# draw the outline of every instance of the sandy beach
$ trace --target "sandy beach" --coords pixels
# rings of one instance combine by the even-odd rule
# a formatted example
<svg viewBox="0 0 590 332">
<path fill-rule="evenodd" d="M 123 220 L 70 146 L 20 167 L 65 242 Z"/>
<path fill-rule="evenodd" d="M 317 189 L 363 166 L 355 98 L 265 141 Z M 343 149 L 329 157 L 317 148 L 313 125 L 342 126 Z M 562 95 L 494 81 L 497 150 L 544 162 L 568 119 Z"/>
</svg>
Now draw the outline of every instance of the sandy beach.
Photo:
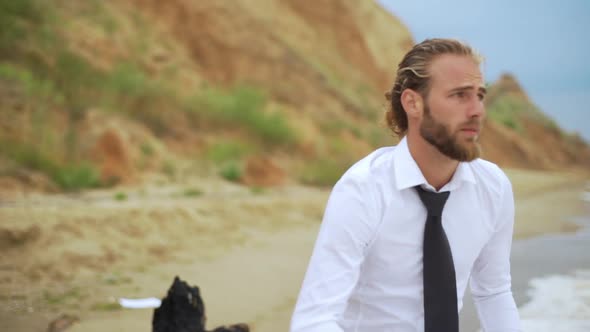
<svg viewBox="0 0 590 332">
<path fill-rule="evenodd" d="M 287 331 L 290 317 L 315 239 L 329 190 L 297 186 L 259 190 L 215 180 L 187 179 L 181 183 L 157 184 L 69 195 L 12 194 L 0 196 L 0 316 L 0 331 L 44 331 L 51 320 L 64 313 L 77 316 L 79 320 L 67 331 L 151 331 L 152 309 L 121 309 L 117 302 L 117 298 L 163 297 L 175 275 L 200 288 L 205 302 L 209 329 L 223 324 L 246 322 L 256 332 Z M 531 238 L 544 234 L 572 232 L 580 228 L 570 218 L 588 213 L 580 197 L 590 178 L 587 174 L 575 173 L 507 170 L 515 190 L 517 214 L 515 233 L 517 239 Z"/>
</svg>

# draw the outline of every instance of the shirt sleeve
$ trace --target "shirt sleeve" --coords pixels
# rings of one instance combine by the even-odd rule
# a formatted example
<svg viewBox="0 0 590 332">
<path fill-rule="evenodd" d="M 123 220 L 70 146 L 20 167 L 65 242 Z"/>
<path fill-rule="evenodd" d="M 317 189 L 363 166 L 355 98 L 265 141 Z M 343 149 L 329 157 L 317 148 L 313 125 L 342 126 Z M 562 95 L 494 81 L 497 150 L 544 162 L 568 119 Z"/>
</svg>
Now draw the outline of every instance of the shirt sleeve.
<svg viewBox="0 0 590 332">
<path fill-rule="evenodd" d="M 371 191 L 366 189 L 368 183 L 348 177 L 340 180 L 335 186 L 328 201 L 321 226 L 291 321 L 291 332 L 342 332 L 338 322 L 346 308 L 349 297 L 356 286 L 359 276 L 360 266 L 364 259 L 367 248 L 374 237 L 374 225 L 375 202 L 371 195 Z"/>
<path fill-rule="evenodd" d="M 499 203 L 499 210 L 496 230 L 481 252 L 474 265 L 470 282 L 472 294 L 483 332 L 512 332 L 521 331 L 520 320 L 511 289 L 510 258 L 514 221 L 514 198 L 511 183 L 503 173 L 504 183 L 503 193 Z"/>
</svg>

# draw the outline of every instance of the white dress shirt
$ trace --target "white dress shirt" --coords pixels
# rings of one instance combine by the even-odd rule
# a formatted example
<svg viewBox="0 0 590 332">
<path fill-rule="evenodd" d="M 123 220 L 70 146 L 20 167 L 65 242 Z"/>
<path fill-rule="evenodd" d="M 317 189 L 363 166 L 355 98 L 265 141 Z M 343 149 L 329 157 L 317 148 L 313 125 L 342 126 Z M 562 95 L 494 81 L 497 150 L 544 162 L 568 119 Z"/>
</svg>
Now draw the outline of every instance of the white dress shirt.
<svg viewBox="0 0 590 332">
<path fill-rule="evenodd" d="M 427 182 L 410 153 L 405 137 L 397 146 L 378 149 L 352 166 L 335 185 L 328 201 L 324 216 L 291 322 L 291 332 L 387 332 L 424 332 L 423 287 L 423 237 L 427 212 L 413 187 L 420 185 L 428 190 L 435 191 Z M 505 332 L 520 331 L 520 322 L 517 309 L 512 295 L 509 258 L 514 224 L 514 202 L 511 184 L 503 172 L 493 163 L 478 159 L 471 162 L 461 162 L 449 183 L 439 190 L 451 192 L 442 214 L 442 222 L 450 244 L 456 273 L 458 308 L 462 309 L 462 299 L 469 280 L 482 328 L 486 332 Z"/>
</svg>

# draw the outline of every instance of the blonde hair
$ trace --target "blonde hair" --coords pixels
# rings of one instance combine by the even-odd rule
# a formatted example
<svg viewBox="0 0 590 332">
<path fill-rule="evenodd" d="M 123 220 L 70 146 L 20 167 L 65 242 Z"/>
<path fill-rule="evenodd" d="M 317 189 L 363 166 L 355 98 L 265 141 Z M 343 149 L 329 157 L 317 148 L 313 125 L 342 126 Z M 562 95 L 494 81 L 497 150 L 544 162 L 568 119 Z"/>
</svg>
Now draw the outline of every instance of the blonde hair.
<svg viewBox="0 0 590 332">
<path fill-rule="evenodd" d="M 482 62 L 482 57 L 468 45 L 453 39 L 438 39 L 427 39 L 420 43 L 415 45 L 404 57 L 398 66 L 396 78 L 392 88 L 385 95 L 387 101 L 387 110 L 385 114 L 385 120 L 388 127 L 396 134 L 400 137 L 406 134 L 408 126 L 407 116 L 401 103 L 401 94 L 406 89 L 411 89 L 421 94 L 423 98 L 427 97 L 429 89 L 430 78 L 429 67 L 435 57 L 446 54 L 462 55 L 472 57 L 475 62 L 479 64 Z"/>
</svg>

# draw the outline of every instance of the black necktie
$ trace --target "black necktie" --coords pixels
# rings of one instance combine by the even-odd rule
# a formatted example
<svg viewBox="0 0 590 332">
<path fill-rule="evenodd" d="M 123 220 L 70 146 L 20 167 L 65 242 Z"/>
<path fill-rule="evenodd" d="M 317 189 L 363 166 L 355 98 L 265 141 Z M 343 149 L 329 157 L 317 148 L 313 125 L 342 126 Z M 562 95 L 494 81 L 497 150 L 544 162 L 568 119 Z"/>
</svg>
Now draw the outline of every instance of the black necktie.
<svg viewBox="0 0 590 332">
<path fill-rule="evenodd" d="M 456 279 L 452 255 L 448 240 L 442 225 L 442 211 L 450 192 L 435 193 L 424 190 L 420 187 L 416 187 L 420 198 L 428 212 L 425 228 L 423 247 L 424 316 L 425 332 L 459 332 L 458 321 Z"/>
</svg>

